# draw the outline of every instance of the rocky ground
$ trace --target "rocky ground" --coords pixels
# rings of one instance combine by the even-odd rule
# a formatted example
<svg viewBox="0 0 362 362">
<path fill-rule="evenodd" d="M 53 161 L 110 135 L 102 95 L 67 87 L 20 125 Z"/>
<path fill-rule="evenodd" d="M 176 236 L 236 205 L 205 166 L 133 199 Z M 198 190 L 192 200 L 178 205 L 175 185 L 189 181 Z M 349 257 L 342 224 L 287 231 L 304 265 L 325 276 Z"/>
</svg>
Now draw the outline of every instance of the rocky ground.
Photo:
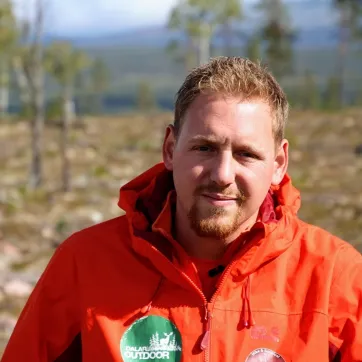
<svg viewBox="0 0 362 362">
<path fill-rule="evenodd" d="M 85 119 L 82 127 L 72 129 L 70 154 L 72 166 L 72 191 L 67 193 L 60 192 L 59 128 L 52 126 L 47 127 L 45 137 L 45 186 L 39 191 L 29 191 L 26 186 L 30 156 L 29 149 L 29 132 L 26 122 L 0 123 L 0 354 L 7 341 L 22 307 L 57 245 L 74 231 L 122 214 L 117 205 L 119 187 L 137 174 L 161 160 L 160 148 L 165 125 L 171 121 L 172 114 L 154 114 L 150 116 L 133 115 L 110 118 Z M 362 143 L 362 110 L 352 110 L 333 114 L 323 113 L 292 113 L 287 134 L 291 142 L 291 157 L 289 173 L 293 176 L 295 185 L 301 189 L 303 205 L 300 214 L 300 218 L 321 226 L 350 242 L 362 252 L 362 147 L 358 148 Z"/>
</svg>

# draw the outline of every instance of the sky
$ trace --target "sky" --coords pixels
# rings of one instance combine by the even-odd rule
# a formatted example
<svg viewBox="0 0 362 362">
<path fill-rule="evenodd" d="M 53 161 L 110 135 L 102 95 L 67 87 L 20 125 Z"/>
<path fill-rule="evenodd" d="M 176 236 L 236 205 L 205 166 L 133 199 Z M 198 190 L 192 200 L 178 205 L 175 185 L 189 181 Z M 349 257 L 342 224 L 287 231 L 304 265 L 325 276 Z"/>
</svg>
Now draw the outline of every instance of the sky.
<svg viewBox="0 0 362 362">
<path fill-rule="evenodd" d="M 47 32 L 55 34 L 90 34 L 104 33 L 132 28 L 152 26 L 153 25 L 161 25 L 165 23 L 171 8 L 177 3 L 177 0 L 43 0 L 46 4 L 46 26 Z M 35 0 L 13 0 L 15 5 L 16 13 L 20 18 L 31 16 L 32 6 Z"/>
<path fill-rule="evenodd" d="M 55 35 L 100 35 L 128 29 L 165 24 L 171 9 L 179 0 L 43 0 L 46 6 L 46 32 Z M 34 6 L 34 2 L 40 0 L 13 0 L 18 17 L 22 18 L 31 17 Z M 313 8 L 312 3 L 326 2 L 331 0 L 284 0 L 290 2 L 302 2 L 305 7 Z M 244 0 L 244 3 L 254 3 L 258 0 Z"/>
</svg>

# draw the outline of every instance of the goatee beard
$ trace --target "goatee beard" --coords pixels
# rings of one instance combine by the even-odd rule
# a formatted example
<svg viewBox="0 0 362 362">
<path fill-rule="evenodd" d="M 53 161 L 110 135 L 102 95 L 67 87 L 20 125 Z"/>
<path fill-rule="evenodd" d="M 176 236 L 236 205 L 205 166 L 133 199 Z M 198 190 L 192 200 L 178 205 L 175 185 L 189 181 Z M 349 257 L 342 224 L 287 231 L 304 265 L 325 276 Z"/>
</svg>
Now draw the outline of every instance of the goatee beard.
<svg viewBox="0 0 362 362">
<path fill-rule="evenodd" d="M 222 240 L 227 238 L 234 233 L 235 233 L 242 223 L 244 213 L 242 206 L 246 199 L 245 194 L 239 191 L 233 192 L 214 184 L 198 187 L 195 192 L 195 201 L 188 214 L 188 218 L 190 222 L 190 226 L 199 237 L 204 237 L 218 239 Z M 217 193 L 224 196 L 235 198 L 237 205 L 237 210 L 230 214 L 230 211 L 222 207 L 210 206 L 207 211 L 208 215 L 202 216 L 202 213 L 198 206 L 198 200 L 203 193 Z"/>
</svg>

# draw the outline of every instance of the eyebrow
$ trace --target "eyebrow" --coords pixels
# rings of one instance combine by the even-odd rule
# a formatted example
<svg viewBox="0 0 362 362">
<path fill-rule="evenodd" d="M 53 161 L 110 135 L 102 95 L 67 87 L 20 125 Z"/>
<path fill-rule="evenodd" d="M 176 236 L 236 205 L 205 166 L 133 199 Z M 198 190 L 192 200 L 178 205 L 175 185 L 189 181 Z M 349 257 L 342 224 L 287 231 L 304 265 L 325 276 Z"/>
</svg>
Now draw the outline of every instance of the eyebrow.
<svg viewBox="0 0 362 362">
<path fill-rule="evenodd" d="M 225 144 L 226 142 L 222 140 L 218 140 L 216 137 L 210 136 L 196 135 L 189 140 L 189 143 L 205 142 L 206 143 L 217 145 L 221 144 Z"/>
<path fill-rule="evenodd" d="M 196 135 L 190 139 L 189 143 L 193 144 L 196 143 L 205 143 L 214 146 L 219 146 L 226 143 L 224 140 L 219 140 L 215 137 L 209 136 Z M 251 144 L 243 144 L 237 147 L 238 148 L 244 151 L 261 156 L 261 155 L 263 151 Z"/>
</svg>

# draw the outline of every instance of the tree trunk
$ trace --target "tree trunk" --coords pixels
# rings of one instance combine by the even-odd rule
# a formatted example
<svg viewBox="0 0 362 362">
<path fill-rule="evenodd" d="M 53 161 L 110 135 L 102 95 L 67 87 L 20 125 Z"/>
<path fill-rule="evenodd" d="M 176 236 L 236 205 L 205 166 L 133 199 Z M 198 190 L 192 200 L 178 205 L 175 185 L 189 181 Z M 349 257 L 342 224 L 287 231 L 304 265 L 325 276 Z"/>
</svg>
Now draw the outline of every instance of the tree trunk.
<svg viewBox="0 0 362 362">
<path fill-rule="evenodd" d="M 340 14 L 341 14 L 339 40 L 338 48 L 337 67 L 336 71 L 338 75 L 339 79 L 339 101 L 341 107 L 344 103 L 344 79 L 346 66 L 346 62 L 348 49 L 349 38 L 348 9 L 342 7 Z"/>
<path fill-rule="evenodd" d="M 195 63 L 195 40 L 192 36 L 188 36 L 187 42 L 185 50 L 184 63 L 184 67 L 185 75 L 186 75 L 194 68 L 196 64 Z"/>
<path fill-rule="evenodd" d="M 3 118 L 7 115 L 8 111 L 9 101 L 9 70 L 7 65 L 5 61 L 3 60 L 0 64 L 0 117 Z"/>
<path fill-rule="evenodd" d="M 224 55 L 227 56 L 232 56 L 232 46 L 233 34 L 231 25 L 229 21 L 228 21 L 223 25 L 224 31 Z"/>
<path fill-rule="evenodd" d="M 43 139 L 44 117 L 45 119 L 44 84 L 43 57 L 43 46 L 42 42 L 43 32 L 43 0 L 37 0 L 36 5 L 35 33 L 34 50 L 33 56 L 34 58 L 34 65 L 32 77 L 34 97 L 34 115 L 32 123 L 31 121 L 32 132 L 31 130 L 32 138 L 32 153 L 29 186 L 34 189 L 40 187 L 42 184 L 42 159 Z"/>
<path fill-rule="evenodd" d="M 211 33 L 211 27 L 209 24 L 205 23 L 203 25 L 202 23 L 201 33 L 199 39 L 198 59 L 199 65 L 202 65 L 208 62 L 210 57 L 210 53 Z"/>
<path fill-rule="evenodd" d="M 71 179 L 70 162 L 68 150 L 69 144 L 69 133 L 70 127 L 73 122 L 74 115 L 72 95 L 72 91 L 69 86 L 64 88 L 63 103 L 63 116 L 61 138 L 61 147 L 62 169 L 62 188 L 64 192 L 70 191 L 71 187 Z"/>
<path fill-rule="evenodd" d="M 25 109 L 29 107 L 31 102 L 31 96 L 28 79 L 26 76 L 24 69 L 24 65 L 22 60 L 20 56 L 15 56 L 12 60 L 12 66 L 15 74 L 15 78 L 17 85 L 19 89 L 20 99 L 23 109 Z"/>
</svg>

